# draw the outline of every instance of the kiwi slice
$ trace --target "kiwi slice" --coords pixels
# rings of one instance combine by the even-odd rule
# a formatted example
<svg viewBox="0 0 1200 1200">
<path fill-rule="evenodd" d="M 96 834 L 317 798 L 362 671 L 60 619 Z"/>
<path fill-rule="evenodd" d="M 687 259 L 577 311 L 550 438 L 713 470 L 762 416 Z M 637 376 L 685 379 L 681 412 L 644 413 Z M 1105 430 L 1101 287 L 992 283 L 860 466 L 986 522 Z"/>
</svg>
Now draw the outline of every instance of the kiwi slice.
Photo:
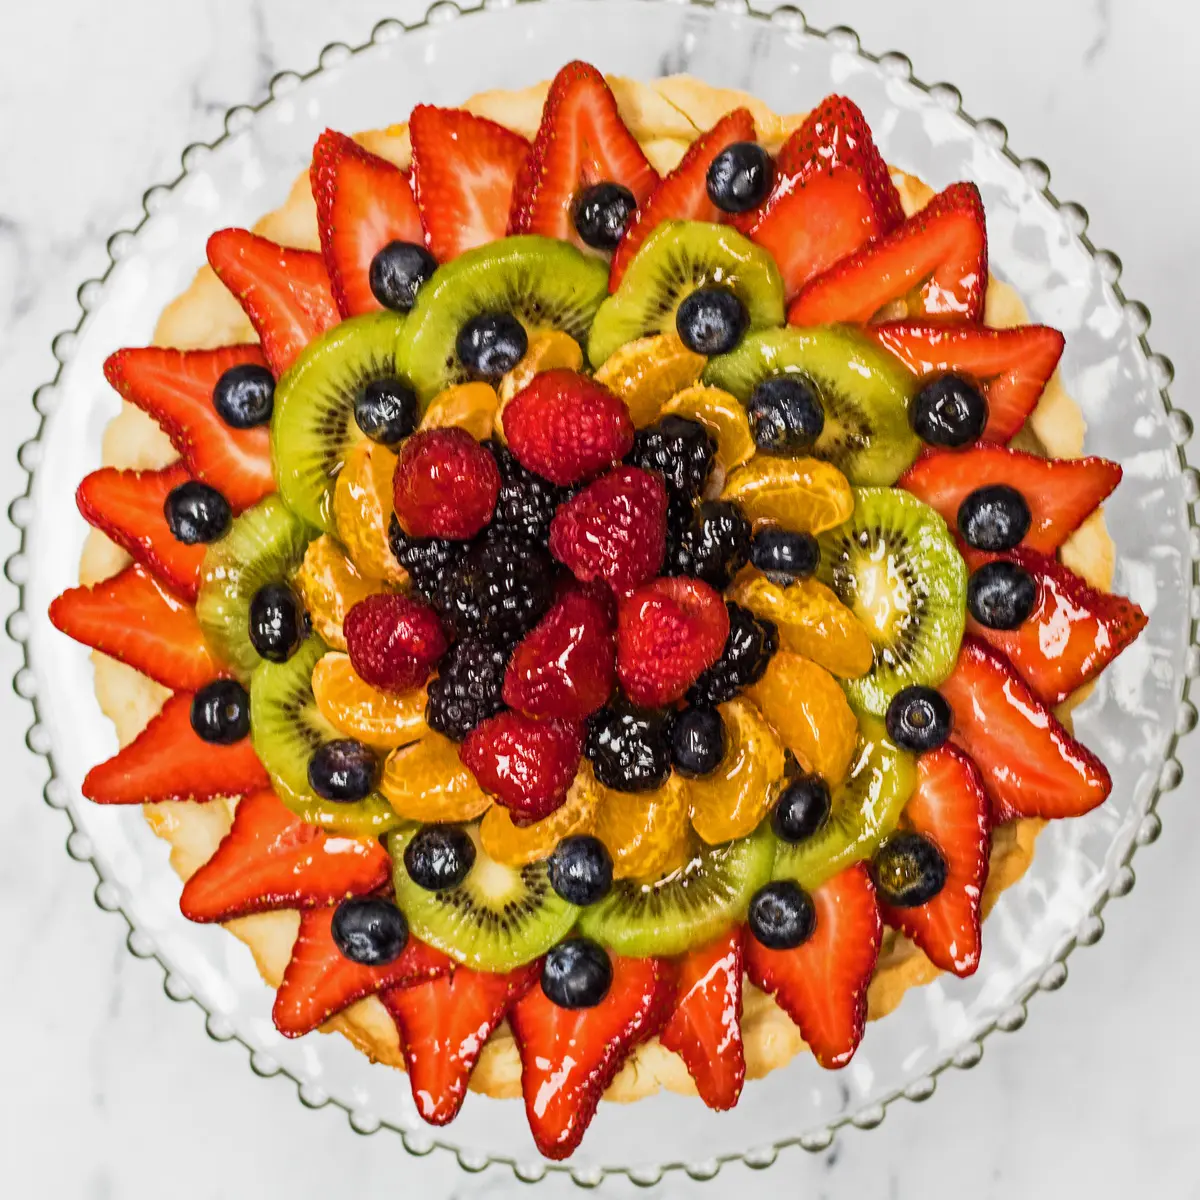
<svg viewBox="0 0 1200 1200">
<path fill-rule="evenodd" d="M 916 783 L 915 757 L 896 746 L 888 736 L 884 722 L 875 717 L 861 716 L 859 741 L 848 778 L 833 790 L 831 812 L 825 823 L 813 836 L 795 845 L 778 841 L 773 873 L 774 879 L 791 879 L 809 892 L 854 863 L 870 858 L 886 836 L 893 832 Z"/>
<path fill-rule="evenodd" d="M 408 874 L 403 859 L 405 849 L 415 830 L 397 830 L 386 841 L 393 860 L 394 894 L 415 936 L 471 968 L 504 973 L 536 959 L 561 940 L 574 926 L 579 910 L 558 896 L 551 886 L 547 862 L 540 861 L 517 867 L 503 865 L 490 858 L 484 850 L 476 827 L 467 827 L 476 846 L 476 860 L 465 880 L 452 890 L 433 892 L 416 885 Z"/>
<path fill-rule="evenodd" d="M 525 235 L 506 238 L 466 252 L 440 268 L 418 294 L 399 343 L 398 356 L 401 372 L 415 389 L 424 407 L 441 391 L 470 377 L 457 356 L 456 341 L 463 324 L 484 313 L 506 312 L 518 318 L 530 334 L 557 328 L 583 344 L 596 311 L 607 294 L 607 269 L 601 259 L 585 255 L 567 243 L 539 236 Z"/>
<path fill-rule="evenodd" d="M 734 924 L 744 920 L 752 895 L 769 879 L 774 852 L 773 838 L 765 825 L 750 836 L 706 848 L 685 867 L 653 885 L 620 879 L 604 899 L 583 911 L 580 921 L 581 931 L 623 956 L 679 955 L 714 938 Z"/>
<path fill-rule="evenodd" d="M 819 576 L 866 627 L 874 646 L 874 663 L 866 675 L 843 683 L 852 702 L 865 711 L 882 717 L 892 697 L 904 686 L 919 684 L 935 686 L 947 677 L 957 661 L 966 615 L 967 568 L 941 515 L 912 495 L 896 488 L 854 488 L 855 509 L 849 521 L 821 535 Z"/>
<path fill-rule="evenodd" d="M 345 320 L 308 346 L 279 382 L 276 392 L 271 431 L 273 465 L 280 492 L 289 506 L 306 521 L 324 531 L 336 533 L 332 505 L 334 486 L 350 447 L 363 437 L 354 418 L 355 399 L 370 381 L 397 377 L 396 344 L 406 318 L 393 312 L 380 312 Z"/>
<path fill-rule="evenodd" d="M 785 319 L 783 282 L 772 256 L 731 227 L 692 221 L 665 221 L 656 228 L 631 261 L 617 291 L 604 302 L 595 316 L 587 351 L 593 367 L 599 367 L 622 345 L 650 335 L 675 332 L 676 311 L 684 298 L 697 288 L 714 284 L 729 287 L 742 300 L 749 316 L 749 330 L 782 325 Z"/>
<path fill-rule="evenodd" d="M 213 650 L 241 680 L 246 681 L 263 660 L 250 642 L 248 628 L 249 606 L 256 592 L 268 582 L 289 582 L 299 568 L 307 546 L 316 533 L 274 493 L 237 517 L 223 537 L 210 545 L 206 553 L 196 609 L 200 625 Z"/>
<path fill-rule="evenodd" d="M 745 404 L 763 379 L 790 374 L 803 374 L 815 385 L 825 411 L 824 430 L 811 453 L 834 464 L 853 485 L 890 485 L 909 467 L 922 447 L 910 424 L 908 409 L 917 384 L 913 375 L 861 333 L 849 327 L 828 326 L 815 328 L 782 328 L 748 334 L 732 352 L 709 360 L 702 381 L 734 394 Z"/>
</svg>

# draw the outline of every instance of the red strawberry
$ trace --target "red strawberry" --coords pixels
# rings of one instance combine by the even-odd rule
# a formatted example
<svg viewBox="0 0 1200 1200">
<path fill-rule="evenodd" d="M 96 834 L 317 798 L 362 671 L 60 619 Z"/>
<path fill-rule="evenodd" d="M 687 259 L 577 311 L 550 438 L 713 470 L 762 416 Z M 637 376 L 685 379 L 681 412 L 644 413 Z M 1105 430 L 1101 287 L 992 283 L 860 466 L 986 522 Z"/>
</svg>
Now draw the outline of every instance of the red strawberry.
<svg viewBox="0 0 1200 1200">
<path fill-rule="evenodd" d="M 460 748 L 460 760 L 473 772 L 481 786 L 496 797 L 497 802 L 526 822 L 541 819 L 561 806 L 578 769 L 581 757 L 583 734 L 581 726 L 558 718 L 539 720 L 514 711 L 505 711 L 484 720 L 470 732 Z"/>
<path fill-rule="evenodd" d="M 373 838 L 355 840 L 330 835 L 299 820 L 269 788 L 247 795 L 238 803 L 232 827 L 212 857 L 187 880 L 180 901 L 181 912 L 194 922 L 215 922 L 282 908 L 307 908 L 335 903 L 348 895 L 369 893 L 386 883 L 390 874 L 390 858 L 379 841 Z"/>
<path fill-rule="evenodd" d="M 933 198 L 928 205 L 892 231 L 872 241 L 806 283 L 788 309 L 789 323 L 806 326 L 842 321 L 868 322 L 886 305 L 917 292 L 918 313 L 977 322 L 981 320 L 988 277 L 985 222 L 981 196 L 973 183 L 955 183 Z"/>
<path fill-rule="evenodd" d="M 977 763 L 992 802 L 993 818 L 997 824 L 1015 817 L 1055 818 L 1082 815 L 1102 803 L 1111 792 L 1111 780 L 1104 765 L 1064 729 L 1047 706 L 1037 699 L 1005 657 L 975 637 L 966 636 L 955 670 L 939 688 L 954 710 L 953 740 Z"/>
<path fill-rule="evenodd" d="M 414 185 L 428 249 L 443 263 L 468 250 L 503 238 L 506 234 L 514 184 L 531 148 L 525 138 L 494 122 L 463 110 L 417 105 L 408 120 L 412 144 Z"/>
<path fill-rule="evenodd" d="M 917 786 L 904 810 L 905 825 L 934 841 L 948 866 L 944 889 L 932 900 L 918 907 L 894 908 L 879 900 L 885 923 L 906 933 L 936 966 L 964 978 L 974 973 L 979 963 L 981 939 L 981 902 L 989 864 L 991 811 L 979 769 L 962 750 L 949 743 L 918 758 Z"/>
<path fill-rule="evenodd" d="M 523 467 L 563 487 L 590 478 L 619 462 L 632 448 L 635 429 L 626 404 L 606 388 L 583 375 L 567 369 L 552 369 L 536 375 L 530 383 L 509 402 L 504 411 L 504 432 L 509 447 Z"/>
<path fill-rule="evenodd" d="M 316 142 L 309 176 L 316 207 L 323 255 L 333 296 L 342 315 L 348 317 L 382 309 L 368 282 L 370 265 L 377 252 L 393 240 L 423 245 L 425 235 L 407 175 L 391 162 L 368 151 L 343 134 L 327 129 Z"/>
<path fill-rule="evenodd" d="M 352 665 L 359 677 L 372 686 L 388 692 L 401 693 L 421 686 L 428 678 L 434 666 L 449 646 L 437 614 L 427 605 L 404 595 L 380 593 L 365 598 L 352 606 L 344 619 L 343 628 Z"/>
<path fill-rule="evenodd" d="M 753 984 L 771 995 L 795 1023 L 821 1066 L 830 1069 L 844 1067 L 856 1052 L 866 1027 L 867 989 L 878 958 L 883 930 L 874 887 L 866 867 L 861 863 L 848 868 L 812 892 L 816 913 L 816 928 L 809 940 L 796 949 L 779 951 L 766 948 L 752 936 L 746 936 L 746 971 Z"/>
<path fill-rule="evenodd" d="M 173 694 L 140 734 L 112 758 L 90 769 L 81 788 L 84 796 L 100 804 L 135 804 L 173 800 L 205 801 L 218 797 L 240 797 L 270 786 L 268 775 L 255 754 L 249 737 L 227 746 L 205 742 L 194 731 L 190 718 L 192 695 L 188 693 Z"/>
<path fill-rule="evenodd" d="M 207 259 L 221 281 L 240 303 L 258 335 L 269 365 L 277 378 L 282 376 L 308 344 L 341 320 L 323 258 L 318 252 L 286 248 L 243 229 L 225 229 L 212 234 L 207 243 Z"/>
<path fill-rule="evenodd" d="M 1062 333 L 1040 324 L 998 329 L 972 325 L 900 320 L 866 326 L 865 331 L 899 359 L 916 375 L 923 376 L 952 372 L 969 377 L 979 384 L 988 404 L 988 422 L 981 439 L 986 442 L 1007 443 L 1020 429 L 1036 405 L 1061 356 L 1065 344 Z"/>
<path fill-rule="evenodd" d="M 729 1110 L 737 1104 L 745 1079 L 745 1062 L 741 1030 L 743 967 L 743 930 L 737 927 L 707 945 L 689 952 L 680 960 L 678 989 L 674 1012 L 659 1036 L 664 1047 L 681 1055 L 706 1105 L 715 1110 Z"/>
<path fill-rule="evenodd" d="M 94 586 L 71 588 L 54 600 L 49 609 L 50 620 L 62 633 L 133 667 L 169 689 L 195 690 L 221 673 L 206 644 L 193 608 L 165 590 L 136 563 L 110 578 Z"/>
<path fill-rule="evenodd" d="M 446 974 L 455 966 L 447 956 L 411 937 L 398 958 L 382 966 L 370 966 L 357 963 L 342 954 L 331 933 L 336 907 L 310 909 L 302 913 L 298 933 L 273 1008 L 274 1025 L 286 1037 L 298 1037 L 316 1029 L 330 1018 L 359 1000 L 389 988 Z"/>
<path fill-rule="evenodd" d="M 530 1128 L 540 1153 L 553 1160 L 565 1159 L 578 1147 L 603 1093 L 635 1046 L 658 1033 L 670 1014 L 675 988 L 674 970 L 663 960 L 613 957 L 613 983 L 599 1006 L 575 1010 L 557 1007 L 539 987 L 533 987 L 512 1008 L 509 1019 L 522 1059 L 522 1086 Z"/>
<path fill-rule="evenodd" d="M 722 597 L 713 587 L 699 580 L 683 577 L 658 579 L 640 587 L 619 601 L 617 639 L 617 672 L 626 693 L 635 704 L 656 708 L 679 700 L 698 676 L 721 657 L 730 629 L 729 615 Z"/>
<path fill-rule="evenodd" d="M 380 996 L 399 1029 L 412 1094 L 418 1111 L 427 1123 L 441 1126 L 453 1120 L 463 1104 L 471 1074 L 491 1033 L 506 1015 L 510 1006 L 535 984 L 540 972 L 540 960 L 508 974 L 482 973 L 458 965 L 449 973 L 424 982 L 386 989 Z"/>
<path fill-rule="evenodd" d="M 665 553 L 667 496 L 661 476 L 635 467 L 619 467 L 588 486 L 559 508 L 550 526 L 549 546 L 553 555 L 566 565 L 580 581 L 603 580 L 618 592 L 632 588 L 658 574 Z"/>
<path fill-rule="evenodd" d="M 571 212 L 577 192 L 598 182 L 615 182 L 628 188 L 640 206 L 658 182 L 658 176 L 620 116 L 615 99 L 599 70 L 578 60 L 563 67 L 551 82 L 540 125 L 527 162 L 516 181 L 509 221 L 510 233 L 534 233 L 579 243 Z"/>
<path fill-rule="evenodd" d="M 1032 454 L 993 445 L 978 445 L 962 451 L 926 451 L 897 483 L 941 513 L 951 528 L 957 530 L 957 514 L 962 501 L 975 489 L 991 484 L 1007 484 L 1022 493 L 1031 511 L 1031 525 L 1022 546 L 1045 553 L 1053 553 L 1118 485 L 1123 469 L 1114 462 L 1094 457 L 1065 460 L 1046 459 Z"/>
<path fill-rule="evenodd" d="M 87 522 L 99 529 L 172 590 L 192 601 L 197 595 L 206 548 L 204 544 L 188 545 L 176 539 L 167 524 L 163 507 L 171 491 L 192 477 L 185 463 L 177 463 L 162 470 L 141 472 L 103 468 L 88 475 L 76 491 L 77 506 Z"/>
<path fill-rule="evenodd" d="M 269 431 L 265 426 L 241 430 L 226 425 L 213 406 L 214 387 L 225 371 L 241 364 L 267 365 L 261 349 L 254 344 L 207 350 L 184 351 L 154 347 L 118 350 L 104 364 L 105 377 L 124 399 L 146 412 L 158 422 L 183 458 L 192 476 L 218 489 L 237 512 L 250 506 L 276 490 L 271 463 Z"/>
<path fill-rule="evenodd" d="M 400 451 L 393 481 L 394 506 L 398 522 L 410 537 L 437 537 L 461 540 L 470 538 L 487 524 L 493 514 L 501 483 L 499 471 L 494 458 L 464 428 L 448 427 L 418 432 L 407 439 Z"/>
<path fill-rule="evenodd" d="M 629 263 L 647 237 L 660 222 L 672 219 L 691 220 L 719 223 L 728 219 L 728 215 L 719 210 L 709 198 L 706 185 L 707 173 L 714 159 L 732 143 L 755 141 L 754 119 L 748 109 L 738 108 L 726 114 L 708 131 L 693 142 L 676 168 L 662 179 L 635 212 L 613 256 L 610 272 L 609 291 L 615 292 Z"/>
</svg>

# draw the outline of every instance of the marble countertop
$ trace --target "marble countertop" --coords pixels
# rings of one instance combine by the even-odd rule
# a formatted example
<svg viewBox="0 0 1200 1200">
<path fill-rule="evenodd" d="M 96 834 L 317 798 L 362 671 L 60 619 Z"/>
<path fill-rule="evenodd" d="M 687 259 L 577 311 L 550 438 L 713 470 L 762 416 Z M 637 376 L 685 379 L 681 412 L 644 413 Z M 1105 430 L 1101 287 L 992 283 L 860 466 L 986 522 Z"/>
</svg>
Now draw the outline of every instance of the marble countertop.
<svg viewBox="0 0 1200 1200">
<path fill-rule="evenodd" d="M 414 1161 L 387 1135 L 360 1139 L 337 1111 L 307 1112 L 286 1081 L 255 1079 L 240 1048 L 208 1041 L 198 1009 L 165 1000 L 159 967 L 128 955 L 123 923 L 93 906 L 91 873 L 66 858 L 64 819 L 40 803 L 44 766 L 24 749 L 25 705 L 0 694 L 0 729 L 8 791 L 0 808 L 0 897 L 1 1029 L 2 1194 L 17 1200 L 129 1200 L 354 1196 L 509 1197 L 522 1188 L 504 1169 L 468 1177 L 445 1155 Z M 1069 986 L 1037 1001 L 1021 1034 L 993 1039 L 978 1069 L 945 1078 L 929 1104 L 898 1106 L 878 1131 L 845 1135 L 821 1156 L 785 1152 L 770 1172 L 727 1168 L 706 1194 L 844 1197 L 1118 1197 L 1151 1185 L 1163 1200 L 1200 1197 L 1200 1030 L 1187 1001 L 1200 993 L 1200 960 L 1179 932 L 1200 905 L 1200 827 L 1186 783 L 1164 806 L 1165 836 L 1139 857 L 1136 893 L 1107 914 L 1107 936 L 1098 947 L 1072 960 Z M 28 397 L 53 372 L 50 338 L 75 321 L 74 287 L 103 268 L 105 235 L 135 218 L 143 185 L 174 175 L 182 145 L 214 137 L 228 105 L 260 97 L 277 69 L 307 67 L 330 40 L 358 41 L 384 16 L 414 17 L 413 0 L 192 0 L 188 2 L 47 0 L 39 5 L 5 4 L 5 40 L 0 56 L 0 361 L 7 410 L 0 491 L 10 497 L 19 485 L 14 448 L 35 429 Z M 1176 400 L 1184 405 L 1200 374 L 1190 281 L 1200 276 L 1200 237 L 1194 215 L 1200 163 L 1185 114 L 1200 112 L 1200 84 L 1190 53 L 1200 31 L 1200 11 L 1175 0 L 1019 0 L 989 6 L 952 0 L 810 0 L 804 9 L 813 25 L 851 24 L 871 50 L 905 50 L 922 79 L 954 81 L 971 113 L 1003 119 L 1016 151 L 1050 163 L 1056 192 L 1088 207 L 1093 240 L 1122 254 L 1126 290 L 1156 313 L 1152 338 L 1177 366 Z M 703 1186 L 672 1178 L 661 1194 L 693 1195 Z M 1193 739 L 1182 756 L 1189 771 L 1200 771 L 1200 741 Z M 2 642 L 0 674 L 16 671 L 14 647 Z M 543 1184 L 544 1194 L 574 1195 L 570 1184 Z M 16 543 L 4 527 L 0 547 L 5 558 Z M 0 598 L 6 612 L 14 598 L 5 581 Z M 614 1184 L 608 1194 L 632 1195 L 632 1185 Z"/>
</svg>

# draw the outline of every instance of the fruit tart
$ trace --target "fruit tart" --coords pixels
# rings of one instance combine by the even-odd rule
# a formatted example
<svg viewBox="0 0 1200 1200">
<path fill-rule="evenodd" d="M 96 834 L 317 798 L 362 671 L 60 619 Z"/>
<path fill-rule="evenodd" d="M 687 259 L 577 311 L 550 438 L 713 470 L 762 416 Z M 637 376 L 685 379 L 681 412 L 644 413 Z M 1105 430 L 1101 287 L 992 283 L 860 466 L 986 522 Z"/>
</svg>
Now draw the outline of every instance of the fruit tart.
<svg viewBox="0 0 1200 1200">
<path fill-rule="evenodd" d="M 190 921 L 223 923 L 249 946 L 275 995 L 274 1024 L 286 1038 L 337 1030 L 376 1061 L 408 1071 L 417 1111 L 434 1126 L 453 1120 L 469 1089 L 524 1100 L 536 1146 L 552 1160 L 572 1154 L 602 1098 L 631 1102 L 665 1086 L 728 1110 L 746 1085 L 806 1050 L 828 1070 L 850 1062 L 868 1026 L 941 971 L 969 977 L 980 962 L 986 911 L 1028 866 L 1044 821 L 1084 815 L 1109 795 L 1108 771 L 1070 732 L 1070 708 L 1147 621 L 1140 608 L 1109 593 L 1114 556 L 1099 507 L 1121 480 L 1118 464 L 1082 455 L 1082 420 L 1054 374 L 1064 343 L 988 272 L 986 213 L 971 181 L 937 192 L 884 162 L 853 99 L 835 95 L 795 118 L 681 76 L 642 85 L 575 62 L 527 93 L 484 93 L 455 110 L 420 104 L 403 124 L 354 137 L 326 130 L 286 204 L 255 228 L 214 232 L 205 269 L 162 316 L 153 346 L 113 352 L 104 374 L 126 403 L 105 440 L 106 464 L 79 484 L 78 509 L 93 528 L 78 586 L 53 602 L 54 625 L 94 649 L 96 693 L 123 746 L 88 774 L 82 790 L 96 804 L 141 804 L 184 881 L 179 906 Z"/>
</svg>

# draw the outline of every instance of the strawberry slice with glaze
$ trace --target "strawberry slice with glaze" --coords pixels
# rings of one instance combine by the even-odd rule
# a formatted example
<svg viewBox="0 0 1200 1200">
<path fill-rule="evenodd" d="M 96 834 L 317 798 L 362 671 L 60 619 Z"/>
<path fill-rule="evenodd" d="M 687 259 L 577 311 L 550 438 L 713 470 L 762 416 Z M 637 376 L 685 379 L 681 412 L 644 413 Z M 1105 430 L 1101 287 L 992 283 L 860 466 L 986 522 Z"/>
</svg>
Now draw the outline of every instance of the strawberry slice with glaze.
<svg viewBox="0 0 1200 1200">
<path fill-rule="evenodd" d="M 333 904 L 348 896 L 371 892 L 388 882 L 392 861 L 380 842 L 375 838 L 355 839 L 332 835 L 305 823 L 289 811 L 269 787 L 246 796 L 238 802 L 232 827 L 211 858 L 186 881 L 179 904 L 184 916 L 195 922 L 215 922 L 283 908 L 300 909 Z"/>
<path fill-rule="evenodd" d="M 816 910 L 816 927 L 809 940 L 793 950 L 770 950 L 751 935 L 746 937 L 746 971 L 753 984 L 771 995 L 796 1025 L 820 1065 L 827 1069 L 837 1069 L 849 1063 L 862 1039 L 867 1017 L 867 989 L 877 961 L 882 937 L 882 924 L 873 883 L 865 865 L 860 863 L 848 868 L 810 893 Z"/>
<path fill-rule="evenodd" d="M 366 150 L 344 134 L 327 129 L 316 142 L 310 172 L 311 190 L 315 201 L 323 256 L 333 297 L 341 314 L 347 317 L 383 309 L 370 288 L 369 273 L 373 257 L 392 240 L 423 245 L 424 233 L 408 176 L 391 162 Z"/>
</svg>

